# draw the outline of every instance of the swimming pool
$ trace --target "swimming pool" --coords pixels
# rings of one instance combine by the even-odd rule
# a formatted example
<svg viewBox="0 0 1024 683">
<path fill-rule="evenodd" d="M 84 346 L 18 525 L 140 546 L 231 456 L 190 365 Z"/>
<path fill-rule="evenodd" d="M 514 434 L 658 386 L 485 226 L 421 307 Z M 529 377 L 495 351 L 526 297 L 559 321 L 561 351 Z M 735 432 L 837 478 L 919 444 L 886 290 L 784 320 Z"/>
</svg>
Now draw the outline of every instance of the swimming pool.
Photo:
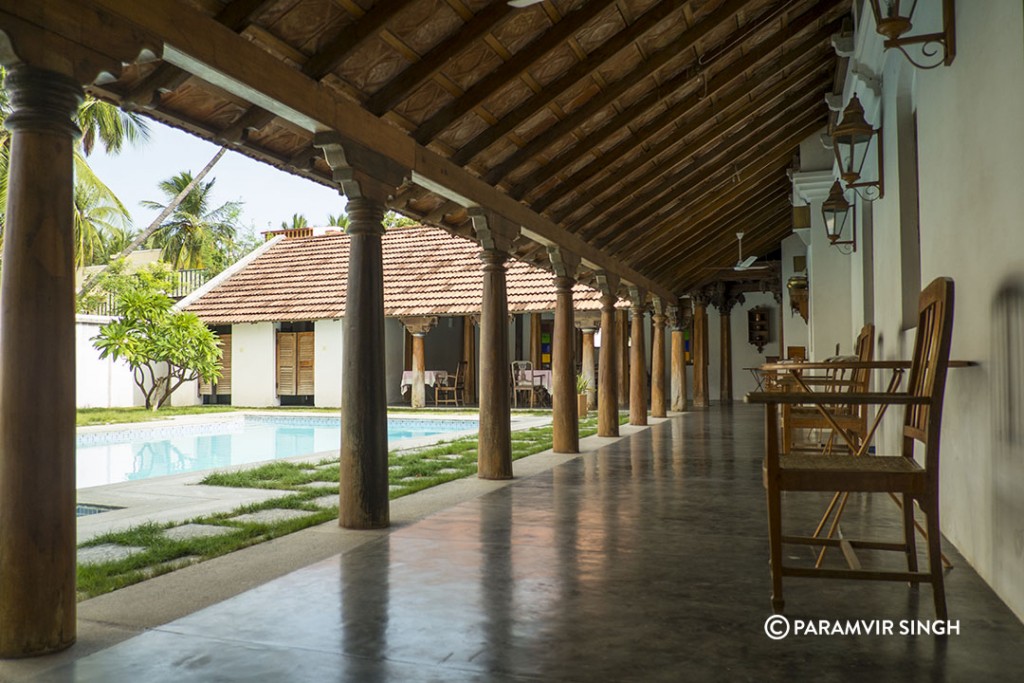
<svg viewBox="0 0 1024 683">
<path fill-rule="evenodd" d="M 181 424 L 135 425 L 125 428 L 82 431 L 77 436 L 77 488 L 83 488 L 106 484 L 200 471 L 338 449 L 341 437 L 340 418 L 329 416 L 278 416 L 245 414 L 212 421 Z M 388 419 L 388 441 L 477 429 L 478 421 L 467 419 L 428 420 L 423 419 Z"/>
</svg>

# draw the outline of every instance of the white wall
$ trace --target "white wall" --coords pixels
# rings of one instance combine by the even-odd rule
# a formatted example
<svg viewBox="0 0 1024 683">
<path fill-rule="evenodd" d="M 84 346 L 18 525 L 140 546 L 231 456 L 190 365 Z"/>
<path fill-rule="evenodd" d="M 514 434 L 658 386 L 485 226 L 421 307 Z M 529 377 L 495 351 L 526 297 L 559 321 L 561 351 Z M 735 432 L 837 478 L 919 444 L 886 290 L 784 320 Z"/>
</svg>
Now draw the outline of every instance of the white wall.
<svg viewBox="0 0 1024 683">
<path fill-rule="evenodd" d="M 748 368 L 762 365 L 767 355 L 779 355 L 778 337 L 779 307 L 771 293 L 744 293 L 745 303 L 734 305 L 730 315 L 730 329 L 732 345 L 732 359 L 731 363 L 733 394 L 733 401 L 742 401 L 744 395 L 756 389 L 756 384 Z M 719 402 L 721 385 L 721 316 L 715 306 L 708 306 L 709 370 L 709 396 L 712 402 Z M 770 322 L 769 333 L 769 342 L 759 354 L 757 348 L 748 342 L 748 311 L 758 305 L 767 308 Z M 692 397 L 693 369 L 691 365 L 687 370 L 690 383 L 689 392 Z"/>
<path fill-rule="evenodd" d="M 341 407 L 341 394 L 344 322 L 341 318 L 336 320 L 319 320 L 314 322 L 315 348 L 314 405 L 318 407 Z"/>
<path fill-rule="evenodd" d="M 806 348 L 808 344 L 808 326 L 799 313 L 793 311 L 789 304 L 789 294 L 785 284 L 796 272 L 793 267 L 793 260 L 795 256 L 806 256 L 807 248 L 800 236 L 793 234 L 782 241 L 782 287 L 784 304 L 783 323 L 784 346 L 802 346 Z M 785 348 L 780 348 L 780 357 L 785 357 Z"/>
<path fill-rule="evenodd" d="M 402 374 L 405 362 L 405 328 L 397 318 L 385 318 L 385 367 L 387 402 L 390 404 L 403 402 L 400 387 Z"/>
<path fill-rule="evenodd" d="M 845 276 L 851 295 L 845 323 L 815 316 L 824 297 L 834 295 L 839 278 L 817 277 L 823 264 L 812 243 L 815 272 L 811 274 L 811 344 L 826 345 L 835 337 L 850 344 L 857 320 L 873 315 L 877 330 L 876 358 L 909 358 L 914 331 L 906 310 L 914 305 L 908 292 L 944 274 L 957 283 L 952 355 L 979 363 L 977 368 L 950 370 L 942 428 L 941 514 L 944 534 L 1019 617 L 1024 618 L 1024 438 L 1024 416 L 1011 410 L 1022 397 L 1021 382 L 1003 381 L 1024 356 L 1020 332 L 1009 342 L 993 333 L 993 328 L 1024 327 L 1024 311 L 1016 310 L 1014 320 L 1004 321 L 993 306 L 1002 287 L 1024 279 L 1024 235 L 1019 218 L 1024 214 L 1024 129 L 1019 124 L 1024 105 L 1024 13 L 1021 2 L 986 2 L 982 12 L 969 3 L 957 3 L 957 54 L 954 64 L 926 71 L 910 68 L 898 52 L 883 53 L 870 12 L 862 12 L 855 59 L 862 71 L 880 75 L 881 89 L 878 98 L 858 77 L 848 77 L 845 99 L 856 89 L 864 105 L 868 121 L 885 127 L 885 197 L 871 205 L 872 231 L 863 261 L 851 260 Z M 902 410 L 890 411 L 876 445 L 881 453 L 898 449 Z M 941 3 L 919 3 L 914 29 L 932 30 L 940 24 Z M 919 258 L 908 227 L 918 203 L 908 200 L 915 187 L 919 189 Z M 917 116 L 917 184 L 911 177 L 913 117 Z M 817 222 L 811 231 L 823 241 Z"/>
<path fill-rule="evenodd" d="M 128 407 L 142 405 L 141 396 L 134 384 L 131 368 L 123 361 L 115 361 L 110 358 L 100 359 L 100 352 L 94 348 L 91 339 L 98 334 L 100 327 L 109 319 L 92 316 L 77 316 L 76 321 L 76 404 L 78 408 L 95 408 Z"/>
<path fill-rule="evenodd" d="M 232 404 L 236 406 L 258 407 L 275 406 L 280 404 L 276 391 L 276 341 L 274 324 L 269 322 L 236 324 L 232 326 Z"/>
</svg>

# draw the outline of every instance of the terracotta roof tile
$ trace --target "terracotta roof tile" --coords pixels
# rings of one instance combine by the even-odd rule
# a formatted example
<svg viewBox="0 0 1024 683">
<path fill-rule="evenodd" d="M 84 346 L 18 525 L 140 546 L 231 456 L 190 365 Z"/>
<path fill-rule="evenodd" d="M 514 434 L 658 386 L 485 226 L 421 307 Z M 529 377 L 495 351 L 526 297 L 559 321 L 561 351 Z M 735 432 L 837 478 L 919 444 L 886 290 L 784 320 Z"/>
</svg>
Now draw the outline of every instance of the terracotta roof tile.
<svg viewBox="0 0 1024 683">
<path fill-rule="evenodd" d="M 330 319 L 344 317 L 345 307 L 349 236 L 340 232 L 320 236 L 282 240 L 187 307 L 209 324 Z M 429 226 L 388 230 L 382 238 L 385 291 L 384 298 L 385 316 L 459 315 L 481 312 L 482 275 L 478 244 Z M 508 308 L 514 313 L 551 311 L 556 303 L 551 273 L 524 262 L 510 261 L 507 271 Z M 600 310 L 599 292 L 579 283 L 573 290 L 576 310 Z"/>
</svg>

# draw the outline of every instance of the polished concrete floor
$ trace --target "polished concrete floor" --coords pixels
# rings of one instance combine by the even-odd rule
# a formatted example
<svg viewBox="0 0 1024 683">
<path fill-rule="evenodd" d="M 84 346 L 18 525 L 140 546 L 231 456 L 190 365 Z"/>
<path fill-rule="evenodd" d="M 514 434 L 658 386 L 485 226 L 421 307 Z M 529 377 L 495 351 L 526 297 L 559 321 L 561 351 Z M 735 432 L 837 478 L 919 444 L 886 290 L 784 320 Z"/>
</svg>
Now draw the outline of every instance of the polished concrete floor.
<svg viewBox="0 0 1024 683">
<path fill-rule="evenodd" d="M 406 526 L 334 558 L 310 566 L 41 676 L 46 681 L 518 681 L 750 681 L 931 680 L 972 681 L 1018 678 L 1024 669 L 1024 628 L 952 548 L 946 549 L 956 566 L 946 577 L 951 619 L 959 621 L 959 633 L 947 637 L 899 635 L 900 620 L 932 620 L 931 590 L 902 584 L 787 580 L 787 617 L 808 620 L 891 620 L 896 626 L 894 635 L 800 635 L 772 641 L 763 630 L 770 612 L 765 513 L 760 477 L 762 415 L 756 407 L 689 412 L 598 451 Z M 845 524 L 896 522 L 896 509 L 887 499 L 854 501 Z M 807 524 L 822 505 L 817 496 L 790 506 L 789 523 Z"/>
</svg>

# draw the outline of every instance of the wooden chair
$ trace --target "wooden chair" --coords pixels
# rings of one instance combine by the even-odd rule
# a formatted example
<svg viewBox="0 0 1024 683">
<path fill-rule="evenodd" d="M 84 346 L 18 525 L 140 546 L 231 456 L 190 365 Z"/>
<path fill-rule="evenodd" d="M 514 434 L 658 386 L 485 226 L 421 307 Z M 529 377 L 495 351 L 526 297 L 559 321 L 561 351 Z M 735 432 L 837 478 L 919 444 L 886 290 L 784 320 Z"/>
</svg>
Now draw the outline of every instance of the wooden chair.
<svg viewBox="0 0 1024 683">
<path fill-rule="evenodd" d="M 465 405 L 465 377 L 467 361 L 461 361 L 457 366 L 454 375 L 448 375 L 444 380 L 439 382 L 435 388 L 435 405 L 441 405 L 442 404 L 459 406 L 459 395 L 463 394 L 463 405 Z"/>
<path fill-rule="evenodd" d="M 843 405 L 830 407 L 832 421 L 826 419 L 816 407 L 783 405 L 783 451 L 788 453 L 798 447 L 794 438 L 798 431 L 809 430 L 829 434 L 824 443 L 824 451 L 829 453 L 838 442 L 842 446 L 850 442 L 859 445 L 866 436 L 868 427 L 868 405 Z M 851 367 L 843 363 L 847 360 L 865 363 L 873 361 L 875 328 L 872 323 L 863 326 L 856 340 L 854 357 L 835 357 L 819 383 L 828 392 L 864 393 L 868 391 L 870 380 L 870 367 Z M 847 434 L 848 440 L 834 432 L 837 426 Z M 811 449 L 821 450 L 820 439 L 816 439 Z M 805 377 L 805 381 L 813 383 L 813 379 Z"/>
<path fill-rule="evenodd" d="M 514 407 L 518 408 L 518 402 L 521 394 L 527 394 L 529 397 L 529 405 L 533 409 L 538 394 L 538 390 L 542 388 L 538 378 L 534 377 L 532 361 L 514 361 L 511 365 L 511 369 L 513 393 L 513 401 Z"/>
<path fill-rule="evenodd" d="M 764 393 L 747 395 L 750 402 L 766 404 L 766 454 L 762 473 L 767 494 L 773 608 L 779 613 L 784 609 L 783 577 L 890 580 L 932 584 L 936 618 L 947 619 L 941 559 L 939 513 L 939 441 L 944 390 L 949 359 L 953 318 L 954 285 L 950 278 L 938 278 L 921 292 L 918 324 L 907 393 L 816 393 L 810 394 Z M 779 454 L 778 406 L 789 403 L 832 405 L 905 405 L 901 455 L 881 456 Z M 847 492 L 887 492 L 901 497 L 903 536 L 902 542 L 805 537 L 782 535 L 782 491 Z M 847 561 L 848 569 L 791 566 L 783 563 L 783 544 L 838 547 Z M 899 551 L 905 554 L 908 571 L 883 571 L 864 569 L 855 554 L 856 549 Z M 915 501 L 926 516 L 928 571 L 919 571 L 915 542 L 914 513 Z M 916 462 L 913 451 L 917 443 L 923 444 L 923 465 Z"/>
</svg>

